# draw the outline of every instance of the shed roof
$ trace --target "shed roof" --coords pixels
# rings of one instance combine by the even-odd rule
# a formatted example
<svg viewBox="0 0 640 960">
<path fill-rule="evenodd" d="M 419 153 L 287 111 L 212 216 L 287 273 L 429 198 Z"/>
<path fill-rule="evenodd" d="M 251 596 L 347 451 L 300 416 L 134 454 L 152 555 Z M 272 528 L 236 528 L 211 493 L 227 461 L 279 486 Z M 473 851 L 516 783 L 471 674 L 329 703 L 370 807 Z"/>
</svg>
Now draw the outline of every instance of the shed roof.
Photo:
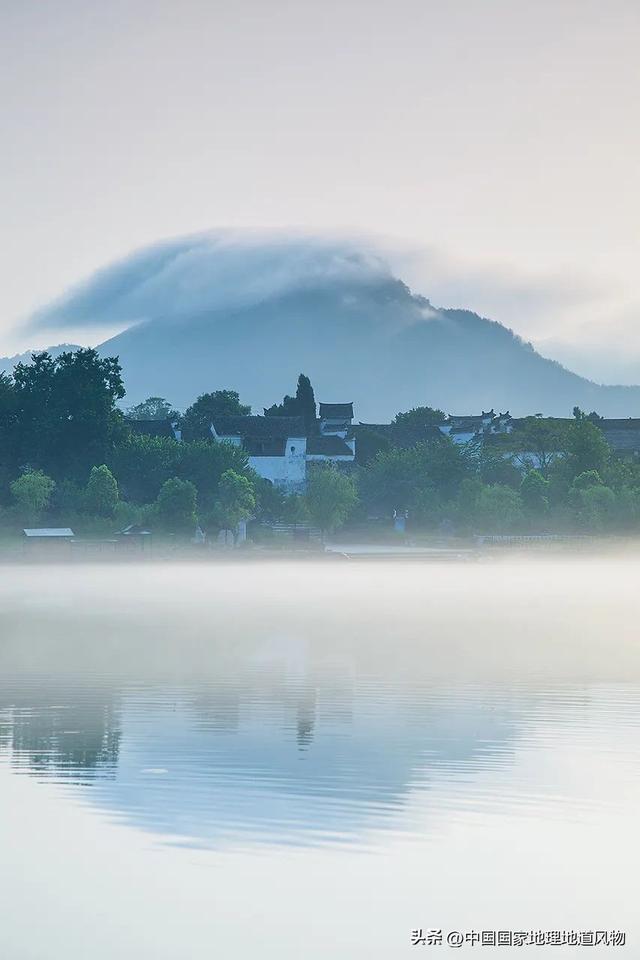
<svg viewBox="0 0 640 960">
<path fill-rule="evenodd" d="M 353 403 L 321 403 L 319 405 L 319 413 L 320 419 L 353 419 Z"/>
<path fill-rule="evenodd" d="M 23 532 L 26 537 L 31 539 L 44 538 L 69 538 L 74 537 L 74 531 L 70 528 L 24 528 Z"/>
</svg>

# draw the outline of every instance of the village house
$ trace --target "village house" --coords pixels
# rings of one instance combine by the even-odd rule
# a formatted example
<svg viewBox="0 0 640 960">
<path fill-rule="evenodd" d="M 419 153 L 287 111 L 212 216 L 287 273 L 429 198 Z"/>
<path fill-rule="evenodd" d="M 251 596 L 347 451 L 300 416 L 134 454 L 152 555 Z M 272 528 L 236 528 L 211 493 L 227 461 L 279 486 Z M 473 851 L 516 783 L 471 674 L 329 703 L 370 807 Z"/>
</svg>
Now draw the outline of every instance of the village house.
<svg viewBox="0 0 640 960">
<path fill-rule="evenodd" d="M 308 434 L 303 417 L 251 416 L 219 416 L 211 424 L 211 433 L 215 440 L 234 444 L 243 448 L 249 456 L 249 464 L 257 474 L 288 493 L 303 492 L 306 486 L 308 463 L 323 462 L 341 464 L 352 464 L 355 459 L 355 438 L 352 432 L 353 404 L 321 404 L 317 433 Z"/>
<path fill-rule="evenodd" d="M 480 415 L 450 416 L 443 423 L 438 424 L 438 428 L 443 435 L 448 436 L 457 444 L 462 444 L 474 441 L 481 441 L 487 437 L 511 433 L 513 422 L 509 412 L 496 414 L 493 409 L 487 412 L 483 411 Z"/>
</svg>

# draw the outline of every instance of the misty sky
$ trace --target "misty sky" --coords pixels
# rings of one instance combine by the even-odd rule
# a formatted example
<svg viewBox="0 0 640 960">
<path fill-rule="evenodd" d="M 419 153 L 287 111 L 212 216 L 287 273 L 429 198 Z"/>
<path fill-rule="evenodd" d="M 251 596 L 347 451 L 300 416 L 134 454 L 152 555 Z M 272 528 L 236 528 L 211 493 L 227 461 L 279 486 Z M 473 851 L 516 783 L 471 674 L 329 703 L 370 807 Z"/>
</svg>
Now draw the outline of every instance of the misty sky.
<svg viewBox="0 0 640 960">
<path fill-rule="evenodd" d="M 229 4 L 213 0 L 56 0 L 1 0 L 0 39 L 0 199 L 3 217 L 0 354 L 35 344 L 19 323 L 30 311 L 104 263 L 160 238 L 218 227 L 286 227 L 374 236 L 390 249 L 396 270 L 440 306 L 469 306 L 512 327 L 544 350 L 597 379 L 640 382 L 640 279 L 636 268 L 640 253 L 640 126 L 637 121 L 640 69 L 637 51 L 640 11 L 638 0 L 411 0 L 237 0 Z"/>
</svg>

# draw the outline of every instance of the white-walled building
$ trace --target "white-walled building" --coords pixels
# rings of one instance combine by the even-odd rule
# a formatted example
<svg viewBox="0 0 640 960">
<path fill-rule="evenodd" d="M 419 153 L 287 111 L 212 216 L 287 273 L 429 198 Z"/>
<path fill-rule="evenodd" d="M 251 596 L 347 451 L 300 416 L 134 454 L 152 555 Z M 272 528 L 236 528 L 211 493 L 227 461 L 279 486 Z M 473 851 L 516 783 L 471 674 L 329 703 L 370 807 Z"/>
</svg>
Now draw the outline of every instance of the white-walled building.
<svg viewBox="0 0 640 960">
<path fill-rule="evenodd" d="M 509 412 L 496 414 L 493 409 L 478 415 L 458 416 L 450 415 L 445 422 L 438 424 L 438 428 L 442 434 L 450 437 L 456 444 L 464 444 L 474 440 L 481 440 L 489 436 L 512 433 L 512 419 Z"/>
<path fill-rule="evenodd" d="M 211 433 L 215 440 L 240 446 L 248 453 L 250 466 L 262 477 L 288 492 L 298 492 L 303 491 L 306 483 L 306 464 L 307 442 L 304 420 L 300 417 L 228 416 L 217 417 L 211 425 Z"/>
<path fill-rule="evenodd" d="M 319 433 L 307 434 L 303 417 L 251 416 L 221 416 L 216 418 L 211 426 L 211 433 L 215 440 L 240 446 L 249 455 L 249 464 L 257 474 L 288 493 L 303 492 L 306 485 L 308 463 L 329 462 L 339 464 L 353 463 L 355 459 L 355 439 L 350 431 L 353 412 L 352 404 L 320 404 L 321 415 L 318 425 Z M 328 412 L 331 416 L 321 417 Z"/>
<path fill-rule="evenodd" d="M 354 415 L 353 410 L 353 403 L 321 403 L 319 405 L 319 426 L 320 434 L 324 436 L 339 436 L 344 439 L 351 430 Z"/>
</svg>

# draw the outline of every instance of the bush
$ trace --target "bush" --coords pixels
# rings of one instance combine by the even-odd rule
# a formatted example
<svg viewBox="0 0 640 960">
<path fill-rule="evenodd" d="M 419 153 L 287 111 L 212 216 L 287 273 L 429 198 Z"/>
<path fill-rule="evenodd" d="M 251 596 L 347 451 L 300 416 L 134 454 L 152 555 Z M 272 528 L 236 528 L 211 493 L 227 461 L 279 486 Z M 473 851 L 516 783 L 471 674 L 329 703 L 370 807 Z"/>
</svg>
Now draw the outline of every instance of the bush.
<svg viewBox="0 0 640 960">
<path fill-rule="evenodd" d="M 49 506 L 52 494 L 56 486 L 54 481 L 40 470 L 28 470 L 10 484 L 11 493 L 16 504 L 19 516 L 27 522 L 32 523 L 37 521 Z"/>
<path fill-rule="evenodd" d="M 493 484 L 483 488 L 478 499 L 476 514 L 476 523 L 480 531 L 492 534 L 499 534 L 513 530 L 522 520 L 522 501 L 518 492 L 506 486 L 499 484 Z"/>
<path fill-rule="evenodd" d="M 308 511 L 313 522 L 320 528 L 323 533 L 330 532 L 343 524 L 356 504 L 358 499 L 355 485 L 351 478 L 341 473 L 334 467 L 322 467 L 314 467 L 310 473 L 305 499 Z"/>
<path fill-rule="evenodd" d="M 92 467 L 84 494 L 84 507 L 87 513 L 93 516 L 104 518 L 113 517 L 119 498 L 117 481 L 106 465 Z"/>
<path fill-rule="evenodd" d="M 157 498 L 155 514 L 160 525 L 169 532 L 178 533 L 188 533 L 196 524 L 196 511 L 197 493 L 195 485 L 189 481 L 179 479 L 174 477 L 166 481 L 162 486 Z"/>
</svg>

